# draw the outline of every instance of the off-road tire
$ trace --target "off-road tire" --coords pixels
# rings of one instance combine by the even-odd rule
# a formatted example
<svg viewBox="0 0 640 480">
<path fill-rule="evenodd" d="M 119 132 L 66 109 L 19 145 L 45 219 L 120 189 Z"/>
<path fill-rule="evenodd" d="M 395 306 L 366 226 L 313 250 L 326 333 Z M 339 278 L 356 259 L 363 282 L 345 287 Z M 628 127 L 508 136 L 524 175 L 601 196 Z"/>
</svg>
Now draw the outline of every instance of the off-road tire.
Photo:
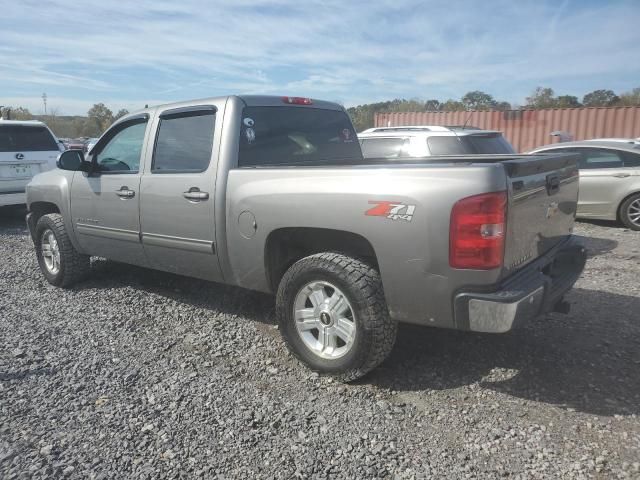
<svg viewBox="0 0 640 480">
<path fill-rule="evenodd" d="M 38 263 L 41 270 L 47 281 L 52 285 L 65 288 L 69 287 L 81 280 L 87 275 L 90 269 L 90 257 L 79 253 L 72 244 L 67 232 L 62 215 L 55 213 L 44 215 L 37 222 L 35 230 L 35 246 Z M 41 245 L 44 233 L 48 230 L 52 231 L 58 244 L 60 255 L 60 267 L 58 272 L 54 274 L 49 271 L 46 266 L 43 258 Z"/>
<path fill-rule="evenodd" d="M 390 318 L 386 304 L 379 272 L 373 267 L 358 259 L 338 253 L 326 252 L 306 257 L 298 261 L 287 270 L 280 282 L 276 299 L 276 313 L 281 333 L 290 352 L 312 370 L 322 374 L 331 376 L 343 382 L 353 381 L 365 375 L 383 362 L 390 353 L 395 343 L 398 323 Z M 294 302 L 297 294 L 305 285 L 313 281 L 324 281 L 336 285 L 346 296 L 355 314 L 356 332 L 354 344 L 345 356 L 335 359 L 328 359 L 318 356 L 305 345 L 297 331 L 295 323 Z"/>
<path fill-rule="evenodd" d="M 629 211 L 629 207 L 632 203 L 637 202 L 640 198 L 640 193 L 630 195 L 625 201 L 621 203 L 619 211 L 619 217 L 621 222 L 629 229 L 639 231 L 640 229 L 640 225 L 633 223 L 629 217 L 628 213 Z"/>
</svg>

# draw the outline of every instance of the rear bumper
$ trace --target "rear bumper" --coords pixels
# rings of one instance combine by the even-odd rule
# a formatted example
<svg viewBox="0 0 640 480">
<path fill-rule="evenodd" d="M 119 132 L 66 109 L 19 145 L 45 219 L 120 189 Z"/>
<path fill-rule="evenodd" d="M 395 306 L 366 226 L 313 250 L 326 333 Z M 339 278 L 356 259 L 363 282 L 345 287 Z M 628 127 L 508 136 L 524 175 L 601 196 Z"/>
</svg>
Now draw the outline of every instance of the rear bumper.
<svg viewBox="0 0 640 480">
<path fill-rule="evenodd" d="M 454 309 L 456 325 L 459 329 L 492 333 L 501 333 L 509 331 L 517 324 L 525 322 L 541 314 L 549 312 L 561 301 L 564 294 L 571 289 L 583 270 L 586 262 L 586 252 L 584 247 L 575 237 L 571 237 L 491 289 L 480 291 L 463 291 L 454 296 Z"/>
<path fill-rule="evenodd" d="M 23 189 L 23 191 L 8 193 L 0 193 L 0 206 L 20 205 L 26 203 L 26 195 Z"/>
</svg>

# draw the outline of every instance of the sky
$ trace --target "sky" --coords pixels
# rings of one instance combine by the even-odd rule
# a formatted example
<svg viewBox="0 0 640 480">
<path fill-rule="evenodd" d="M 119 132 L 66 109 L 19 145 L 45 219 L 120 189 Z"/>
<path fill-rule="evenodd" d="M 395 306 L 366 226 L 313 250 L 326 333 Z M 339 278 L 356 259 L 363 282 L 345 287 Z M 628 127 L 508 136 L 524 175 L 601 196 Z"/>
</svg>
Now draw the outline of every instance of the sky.
<svg viewBox="0 0 640 480">
<path fill-rule="evenodd" d="M 161 103 L 231 94 L 270 94 L 311 97 L 340 102 L 346 107 L 396 98 L 458 99 L 470 90 L 481 90 L 520 106 L 537 86 L 552 87 L 557 94 L 583 95 L 601 87 L 620 92 L 640 86 L 640 1 L 550 0 L 421 1 L 403 0 L 293 0 L 152 0 L 0 0 L 0 105 L 26 106 L 34 113 L 43 113 L 42 93 L 46 91 L 48 108 L 62 115 L 84 114 L 94 103 L 102 102 L 115 111 L 121 108 L 132 110 Z"/>
</svg>

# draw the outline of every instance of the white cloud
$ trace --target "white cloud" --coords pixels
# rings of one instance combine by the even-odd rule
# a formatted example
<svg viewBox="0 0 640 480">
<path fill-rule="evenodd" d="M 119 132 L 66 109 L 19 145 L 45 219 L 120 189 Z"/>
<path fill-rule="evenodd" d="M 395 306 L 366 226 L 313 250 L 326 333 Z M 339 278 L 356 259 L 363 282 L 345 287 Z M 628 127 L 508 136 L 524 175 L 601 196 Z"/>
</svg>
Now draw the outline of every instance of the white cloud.
<svg viewBox="0 0 640 480">
<path fill-rule="evenodd" d="M 159 98 L 163 101 L 232 93 L 282 93 L 339 99 L 347 105 L 397 97 L 443 98 L 460 96 L 470 89 L 483 89 L 502 99 L 519 102 L 537 85 L 550 85 L 561 93 L 580 94 L 598 87 L 630 88 L 636 86 L 640 66 L 635 60 L 640 37 L 637 27 L 640 10 L 634 1 L 607 2 L 599 7 L 578 2 L 515 2 L 504 0 L 489 2 L 422 2 L 409 0 L 356 2 L 310 0 L 306 2 L 253 0 L 111 2 L 85 0 L 80 8 L 76 0 L 24 1 L 3 4 L 3 27 L 0 31 L 0 95 L 0 103 L 8 103 L 7 98 L 27 98 L 36 106 L 42 91 L 60 99 L 61 111 L 83 114 L 87 105 L 113 98 L 118 105 L 153 103 L 148 98 Z"/>
</svg>

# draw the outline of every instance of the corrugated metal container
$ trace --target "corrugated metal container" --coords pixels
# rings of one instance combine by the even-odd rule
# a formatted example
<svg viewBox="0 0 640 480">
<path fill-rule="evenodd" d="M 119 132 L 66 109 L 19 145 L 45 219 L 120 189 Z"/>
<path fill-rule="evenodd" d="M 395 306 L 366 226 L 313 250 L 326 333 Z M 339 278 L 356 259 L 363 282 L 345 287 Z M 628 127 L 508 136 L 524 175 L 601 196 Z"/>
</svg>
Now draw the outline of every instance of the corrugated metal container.
<svg viewBox="0 0 640 480">
<path fill-rule="evenodd" d="M 375 115 L 375 127 L 413 125 L 470 125 L 484 129 L 501 131 L 518 152 L 526 152 L 538 146 L 559 142 L 558 138 L 550 136 L 551 132 L 562 131 L 569 134 L 576 140 L 609 137 L 633 138 L 640 137 L 640 107 L 605 107 L 597 108 L 546 109 L 538 110 L 430 112 L 411 112 L 379 113 Z"/>
</svg>

